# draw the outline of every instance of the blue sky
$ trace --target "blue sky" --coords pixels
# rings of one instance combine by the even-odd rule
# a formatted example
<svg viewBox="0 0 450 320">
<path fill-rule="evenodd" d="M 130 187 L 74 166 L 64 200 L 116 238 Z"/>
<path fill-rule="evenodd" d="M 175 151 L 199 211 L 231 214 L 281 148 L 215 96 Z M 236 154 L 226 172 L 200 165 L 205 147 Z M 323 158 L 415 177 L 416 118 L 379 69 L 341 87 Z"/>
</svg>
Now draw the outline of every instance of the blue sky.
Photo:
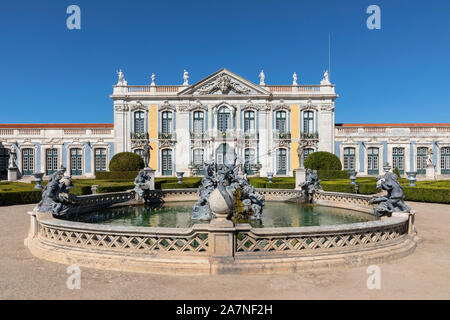
<svg viewBox="0 0 450 320">
<path fill-rule="evenodd" d="M 129 84 L 149 84 L 152 71 L 157 74 L 157 84 L 181 84 L 183 69 L 188 69 L 193 83 L 224 67 L 256 83 L 261 69 L 265 71 L 267 84 L 291 84 L 293 71 L 297 72 L 300 84 L 317 84 L 328 64 L 328 34 L 331 33 L 331 80 L 340 96 L 336 102 L 336 122 L 354 123 L 369 122 L 450 122 L 450 1 L 375 0 L 308 1 L 304 0 L 288 1 L 260 0 L 158 1 L 42 0 L 28 1 L 16 0 L 3 3 L 0 13 L 1 65 L 0 88 L 2 109 L 0 123 L 113 122 L 112 102 L 109 97 L 117 80 L 116 70 L 121 67 Z M 74 3 L 81 7 L 81 30 L 67 30 L 66 25 L 66 7 Z M 381 30 L 369 30 L 366 26 L 366 9 L 371 3 L 381 7 Z"/>
</svg>

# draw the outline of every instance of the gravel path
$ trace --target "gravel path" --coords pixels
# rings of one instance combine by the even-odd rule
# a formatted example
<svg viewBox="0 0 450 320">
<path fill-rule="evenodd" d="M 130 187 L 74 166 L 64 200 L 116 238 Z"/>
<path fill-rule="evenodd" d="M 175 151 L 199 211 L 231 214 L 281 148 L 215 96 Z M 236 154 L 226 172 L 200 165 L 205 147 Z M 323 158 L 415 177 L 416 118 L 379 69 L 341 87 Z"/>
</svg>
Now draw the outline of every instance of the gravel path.
<svg viewBox="0 0 450 320">
<path fill-rule="evenodd" d="M 81 290 L 70 290 L 66 288 L 67 266 L 38 259 L 31 255 L 23 243 L 29 228 L 29 218 L 25 211 L 32 209 L 34 205 L 0 207 L 0 241 L 2 248 L 0 255 L 0 299 L 353 299 L 450 299 L 450 205 L 415 203 L 409 203 L 413 209 L 417 210 L 416 225 L 422 241 L 414 253 L 406 258 L 389 263 L 378 265 L 381 269 L 381 290 L 368 290 L 366 284 L 367 278 L 366 267 L 341 269 L 323 273 L 302 273 L 282 275 L 263 275 L 253 276 L 231 275 L 193 277 L 185 276 L 164 276 L 107 271 L 82 268 L 81 279 Z"/>
</svg>

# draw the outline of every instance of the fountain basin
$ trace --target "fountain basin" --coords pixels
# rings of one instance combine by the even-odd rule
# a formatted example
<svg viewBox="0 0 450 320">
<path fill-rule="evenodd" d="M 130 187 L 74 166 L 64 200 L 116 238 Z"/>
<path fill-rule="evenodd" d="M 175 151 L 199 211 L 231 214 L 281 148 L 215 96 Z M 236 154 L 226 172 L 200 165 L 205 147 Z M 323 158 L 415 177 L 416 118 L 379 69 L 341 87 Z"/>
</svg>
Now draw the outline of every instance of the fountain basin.
<svg viewBox="0 0 450 320">
<path fill-rule="evenodd" d="M 25 243 L 35 256 L 56 262 L 104 269 L 162 274 L 184 274 L 189 275 L 235 273 L 249 274 L 294 272 L 308 270 L 328 269 L 338 266 L 352 266 L 383 262 L 410 254 L 416 246 L 413 214 L 403 214 L 380 220 L 321 226 L 280 227 L 258 228 L 246 223 L 223 228 L 208 224 L 198 224 L 185 228 L 124 226 L 79 222 L 56 219 L 49 214 L 32 212 L 30 233 Z M 314 196 L 315 203 L 337 207 L 358 208 L 367 214 L 373 212 L 373 206 L 368 204 L 370 197 L 358 195 L 320 192 Z M 156 191 L 167 204 L 172 199 L 196 201 L 196 190 L 174 190 Z M 265 189 L 258 192 L 264 192 L 267 201 L 295 199 L 296 190 L 269 190 Z M 85 196 L 92 199 L 100 195 Z"/>
</svg>

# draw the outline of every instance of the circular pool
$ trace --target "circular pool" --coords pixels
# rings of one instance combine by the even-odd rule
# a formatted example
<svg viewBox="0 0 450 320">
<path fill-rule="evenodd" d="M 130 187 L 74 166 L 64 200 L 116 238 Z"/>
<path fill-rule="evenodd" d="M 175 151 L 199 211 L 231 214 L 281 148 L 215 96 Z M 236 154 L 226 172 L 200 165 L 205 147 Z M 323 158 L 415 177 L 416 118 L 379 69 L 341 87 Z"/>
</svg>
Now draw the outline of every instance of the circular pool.
<svg viewBox="0 0 450 320">
<path fill-rule="evenodd" d="M 115 226 L 156 227 L 181 228 L 187 228 L 191 227 L 195 224 L 208 224 L 210 221 L 191 220 L 192 207 L 196 202 L 175 202 L 170 203 L 147 205 L 134 205 L 108 208 L 94 211 L 90 213 L 77 217 L 72 221 L 80 222 L 101 224 Z M 266 202 L 261 220 L 250 220 L 234 219 L 234 223 L 247 223 L 256 228 L 323 226 L 365 222 L 374 220 L 374 216 L 364 213 L 352 210 L 317 205 L 282 202 Z"/>
</svg>

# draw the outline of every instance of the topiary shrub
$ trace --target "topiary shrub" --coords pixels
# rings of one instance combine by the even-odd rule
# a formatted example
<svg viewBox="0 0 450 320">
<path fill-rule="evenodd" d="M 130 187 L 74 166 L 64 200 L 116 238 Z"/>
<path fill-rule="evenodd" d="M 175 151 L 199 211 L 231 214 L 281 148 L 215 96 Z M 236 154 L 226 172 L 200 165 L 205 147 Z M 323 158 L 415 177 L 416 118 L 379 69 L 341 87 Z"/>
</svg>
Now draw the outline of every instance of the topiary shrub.
<svg viewBox="0 0 450 320">
<path fill-rule="evenodd" d="M 335 155 L 328 152 L 321 151 L 315 152 L 310 154 L 305 160 L 304 167 L 314 170 L 341 170 L 342 166 L 339 158 Z"/>
<path fill-rule="evenodd" d="M 144 168 L 144 162 L 142 158 L 138 154 L 130 152 L 122 152 L 113 156 L 110 162 L 109 167 L 110 171 L 137 171 Z"/>
<path fill-rule="evenodd" d="M 397 175 L 398 178 L 402 177 L 401 176 L 401 175 L 399 170 L 396 166 L 393 171 L 393 173 Z"/>
</svg>

